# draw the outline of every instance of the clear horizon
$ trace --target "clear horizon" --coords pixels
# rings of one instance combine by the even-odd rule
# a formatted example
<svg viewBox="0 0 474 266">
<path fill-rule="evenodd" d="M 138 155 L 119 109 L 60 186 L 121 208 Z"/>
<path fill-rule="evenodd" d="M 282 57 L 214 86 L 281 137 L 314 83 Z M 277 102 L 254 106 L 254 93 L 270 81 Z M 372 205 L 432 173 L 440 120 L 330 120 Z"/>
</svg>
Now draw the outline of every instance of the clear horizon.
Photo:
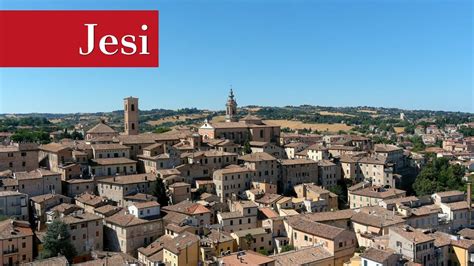
<svg viewBox="0 0 474 266">
<path fill-rule="evenodd" d="M 417 1 L 399 0 L 377 1 L 365 0 L 275 1 L 199 0 L 128 1 L 124 0 L 72 0 L 68 1 L 4 0 L 0 3 L 0 9 L 72 9 L 158 9 L 160 13 L 160 68 L 0 68 L 0 113 L 84 113 L 109 112 L 122 109 L 122 98 L 132 95 L 140 98 L 140 109 L 147 110 L 156 108 L 171 109 L 190 108 L 223 110 L 230 85 L 234 87 L 239 106 L 256 105 L 262 106 L 311 105 L 342 107 L 369 106 L 412 110 L 455 111 L 474 113 L 472 37 L 473 3 L 467 0 L 443 1 Z"/>
</svg>

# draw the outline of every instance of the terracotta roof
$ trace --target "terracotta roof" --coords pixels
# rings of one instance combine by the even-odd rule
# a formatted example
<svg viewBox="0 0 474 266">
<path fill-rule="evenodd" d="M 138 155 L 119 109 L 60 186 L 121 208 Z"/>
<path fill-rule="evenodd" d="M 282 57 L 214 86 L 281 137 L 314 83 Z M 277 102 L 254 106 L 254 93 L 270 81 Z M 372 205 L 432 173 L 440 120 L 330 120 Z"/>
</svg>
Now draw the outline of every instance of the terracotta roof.
<svg viewBox="0 0 474 266">
<path fill-rule="evenodd" d="M 298 215 L 294 216 L 287 217 L 288 224 L 295 230 L 303 232 L 323 238 L 328 239 L 333 239 L 342 233 L 346 231 L 346 230 L 336 227 L 316 222 L 306 220 L 302 220 Z"/>
<path fill-rule="evenodd" d="M 33 236 L 33 232 L 28 222 L 18 221 L 17 221 L 10 219 L 5 219 L 7 220 L 0 221 L 0 239 L 2 240 L 16 238 L 24 237 L 29 236 Z"/>
<path fill-rule="evenodd" d="M 280 160 L 281 165 L 287 166 L 288 165 L 297 165 L 306 164 L 317 165 L 317 162 L 309 159 L 282 159 L 284 160 Z"/>
<path fill-rule="evenodd" d="M 65 149 L 70 149 L 70 147 L 69 146 L 58 143 L 51 142 L 51 143 L 40 145 L 39 149 L 41 150 L 55 153 L 61 151 Z"/>
<path fill-rule="evenodd" d="M 240 217 L 244 217 L 241 212 L 237 211 L 232 211 L 234 212 L 222 212 L 218 213 L 222 220 L 231 219 L 239 218 Z"/>
<path fill-rule="evenodd" d="M 411 241 L 414 243 L 422 243 L 436 240 L 431 236 L 424 233 L 420 230 L 411 228 L 407 229 L 400 227 L 392 227 L 388 229 L 390 230 L 390 235 L 393 231 L 399 235 L 409 241 Z"/>
<path fill-rule="evenodd" d="M 146 202 L 142 202 L 134 203 L 133 206 L 137 207 L 138 209 L 145 208 L 158 207 L 161 205 L 158 202 L 154 201 L 148 201 Z"/>
<path fill-rule="evenodd" d="M 241 173 L 250 172 L 254 172 L 254 170 L 252 170 L 246 167 L 235 165 L 230 165 L 222 169 L 215 170 L 214 173 L 215 174 L 226 174 Z"/>
<path fill-rule="evenodd" d="M 324 261 L 329 259 L 333 259 L 333 255 L 323 247 L 319 246 L 313 247 L 304 248 L 292 251 L 280 253 L 280 254 L 270 256 L 270 258 L 275 259 L 275 266 L 300 265 L 311 265 L 316 264 L 320 261 Z"/>
<path fill-rule="evenodd" d="M 442 197 L 459 196 L 464 195 L 464 192 L 462 192 L 457 190 L 453 190 L 451 191 L 437 192 L 433 194 L 440 196 L 438 197 Z"/>
<path fill-rule="evenodd" d="M 314 144 L 310 146 L 306 149 L 309 150 L 325 151 L 329 150 L 328 149 L 328 148 L 321 144 Z"/>
<path fill-rule="evenodd" d="M 98 165 L 110 165 L 127 164 L 136 164 L 136 161 L 132 160 L 128 158 L 123 157 L 120 157 L 116 158 L 105 158 L 93 159 L 92 162 Z"/>
<path fill-rule="evenodd" d="M 0 197 L 15 196 L 27 196 L 27 194 L 21 193 L 17 191 L 0 191 Z"/>
<path fill-rule="evenodd" d="M 360 257 L 376 262 L 384 264 L 386 264 L 389 258 L 395 254 L 395 252 L 391 250 L 382 250 L 373 248 L 369 248 L 364 251 L 364 253 L 360 254 Z"/>
<path fill-rule="evenodd" d="M 230 234 L 230 233 L 224 231 L 220 231 L 213 229 L 212 228 L 210 232 L 206 237 L 214 243 L 220 243 L 234 240 Z"/>
<path fill-rule="evenodd" d="M 442 203 L 447 206 L 452 210 L 457 210 L 468 209 L 469 207 L 469 203 L 468 205 L 467 201 L 459 201 L 461 202 L 446 203 Z"/>
<path fill-rule="evenodd" d="M 367 207 L 363 208 L 358 212 L 352 215 L 351 222 L 367 225 L 373 226 L 378 228 L 382 228 L 386 227 L 406 223 L 402 216 L 381 207 L 375 206 L 377 207 Z"/>
<path fill-rule="evenodd" d="M 19 180 L 22 179 L 37 179 L 42 178 L 45 176 L 56 176 L 54 175 L 60 176 L 60 173 L 55 172 L 48 170 L 39 168 L 35 170 L 27 172 L 15 172 L 14 174 L 15 178 Z"/>
<path fill-rule="evenodd" d="M 204 206 L 198 203 L 194 203 L 187 200 L 186 200 L 173 205 L 161 207 L 165 211 L 169 211 L 181 213 L 189 215 L 193 215 L 205 213 L 210 213 L 210 210 L 208 209 Z"/>
<path fill-rule="evenodd" d="M 271 219 L 272 218 L 276 218 L 280 216 L 272 209 L 268 207 L 261 207 L 263 208 L 259 208 L 259 211 L 266 217 Z"/>
<path fill-rule="evenodd" d="M 393 188 L 385 188 L 374 186 L 370 186 L 365 188 L 357 190 L 351 191 L 350 193 L 354 195 L 367 197 L 383 199 L 395 197 L 400 197 L 404 196 L 406 192 L 402 190 Z"/>
<path fill-rule="evenodd" d="M 92 260 L 81 263 L 73 264 L 76 266 L 88 266 L 109 265 L 131 265 L 129 264 L 139 265 L 139 263 L 137 259 L 128 254 L 119 252 L 97 251 L 92 251 L 92 257 L 96 257 L 97 259 Z"/>
<path fill-rule="evenodd" d="M 157 239 L 149 245 L 148 246 L 139 248 L 138 251 L 140 253 L 147 257 L 148 257 L 155 254 L 163 249 L 164 243 L 172 240 L 172 236 L 168 235 L 163 235 Z"/>
<path fill-rule="evenodd" d="M 240 160 L 252 162 L 261 161 L 271 161 L 276 160 L 276 158 L 269 154 L 265 152 L 256 152 L 258 153 L 253 153 L 241 156 L 242 157 L 239 157 Z"/>
<path fill-rule="evenodd" d="M 285 148 L 295 148 L 305 146 L 306 146 L 308 145 L 300 142 L 291 142 L 289 143 L 284 145 Z"/>
<path fill-rule="evenodd" d="M 336 166 L 336 164 L 329 160 L 320 160 L 319 162 L 318 160 L 318 165 L 323 167 Z"/>
<path fill-rule="evenodd" d="M 131 214 L 123 212 L 120 212 L 107 218 L 104 220 L 108 223 L 110 223 L 123 227 L 127 227 L 132 226 L 149 223 L 151 221 L 149 220 L 141 219 Z"/>
<path fill-rule="evenodd" d="M 91 145 L 92 149 L 97 150 L 115 150 L 130 149 L 130 147 L 120 144 L 116 143 L 113 143 L 109 144 L 95 144 Z"/>
<path fill-rule="evenodd" d="M 452 241 L 451 244 L 455 246 L 460 247 L 464 249 L 468 249 L 472 248 L 474 244 L 474 240 L 464 239 L 460 239 L 458 240 Z"/>
<path fill-rule="evenodd" d="M 82 213 L 76 213 L 65 216 L 61 218 L 61 221 L 67 224 L 73 224 L 80 223 L 88 221 L 102 220 L 102 217 L 99 216 L 91 213 L 84 212 Z"/>
<path fill-rule="evenodd" d="M 403 149 L 394 145 L 386 144 L 375 144 L 374 151 L 377 152 L 389 152 L 402 150 Z"/>
<path fill-rule="evenodd" d="M 248 250 L 247 250 L 243 252 L 243 256 L 240 257 L 240 260 L 236 254 L 238 253 L 234 253 L 220 258 L 224 265 L 245 265 L 252 266 L 265 265 L 269 265 L 276 260 L 272 258 L 259 253 Z"/>
<path fill-rule="evenodd" d="M 177 182 L 175 183 L 174 183 L 168 186 L 171 188 L 184 187 L 190 186 L 188 187 L 192 186 L 191 185 L 187 183 L 183 182 Z"/>
<path fill-rule="evenodd" d="M 98 181 L 98 183 L 120 184 L 122 185 L 126 184 L 130 184 L 143 183 L 152 182 L 156 180 L 156 177 L 152 174 L 135 174 L 133 175 L 122 175 L 109 178 L 106 178 Z"/>
<path fill-rule="evenodd" d="M 124 200 L 131 201 L 155 201 L 158 199 L 154 196 L 149 194 L 141 193 L 137 193 L 135 194 L 124 196 Z"/>
<path fill-rule="evenodd" d="M 170 223 L 178 224 L 179 225 L 183 223 L 188 217 L 188 215 L 182 213 L 174 212 L 168 212 L 163 218 L 164 222 L 169 224 Z"/>
<path fill-rule="evenodd" d="M 304 214 L 300 216 L 302 218 L 300 219 L 305 219 L 316 222 L 325 222 L 339 220 L 347 220 L 352 218 L 352 217 L 355 213 L 355 211 L 350 209 L 346 209 L 344 210 L 340 210 L 327 212 L 309 213 Z"/>
<path fill-rule="evenodd" d="M 461 230 L 457 233 L 461 236 L 469 239 L 473 239 L 474 241 L 474 229 L 466 228 L 465 228 Z"/>
<path fill-rule="evenodd" d="M 86 132 L 87 134 L 92 133 L 116 133 L 116 131 L 109 126 L 104 123 L 100 122 L 102 123 L 99 123 L 90 129 Z"/>
<path fill-rule="evenodd" d="M 282 195 L 269 193 L 265 193 L 262 197 L 255 200 L 256 203 L 265 204 L 271 204 L 276 202 L 283 197 Z"/>
<path fill-rule="evenodd" d="M 184 232 L 171 240 L 164 243 L 164 249 L 165 249 L 175 254 L 179 254 L 182 250 L 194 244 L 199 242 L 199 237 L 193 234 L 188 232 Z"/>
<path fill-rule="evenodd" d="M 262 227 L 256 227 L 258 228 L 254 228 L 241 230 L 231 233 L 231 235 L 234 235 L 238 237 L 238 238 L 242 238 L 249 234 L 253 236 L 256 236 L 264 234 L 271 234 L 271 232 Z"/>
<path fill-rule="evenodd" d="M 74 204 L 65 203 L 61 203 L 63 204 L 60 204 L 51 208 L 51 211 L 56 211 L 59 213 L 61 213 L 66 214 L 66 215 L 78 210 L 80 210 L 82 209 L 78 206 Z"/>
<path fill-rule="evenodd" d="M 94 212 L 100 214 L 104 215 L 104 216 L 108 217 L 122 210 L 122 208 L 120 207 L 115 206 L 107 204 L 107 205 L 102 206 L 94 209 Z"/>
<path fill-rule="evenodd" d="M 106 198 L 104 197 L 94 195 L 87 192 L 84 193 L 75 197 L 75 200 L 84 204 L 92 206 L 97 207 L 100 205 L 105 204 Z"/>
<path fill-rule="evenodd" d="M 40 203 L 53 199 L 60 198 L 64 199 L 68 199 L 69 198 L 65 196 L 60 194 L 54 194 L 48 193 L 50 194 L 46 194 L 35 196 L 30 198 L 30 200 L 36 203 Z"/>
</svg>

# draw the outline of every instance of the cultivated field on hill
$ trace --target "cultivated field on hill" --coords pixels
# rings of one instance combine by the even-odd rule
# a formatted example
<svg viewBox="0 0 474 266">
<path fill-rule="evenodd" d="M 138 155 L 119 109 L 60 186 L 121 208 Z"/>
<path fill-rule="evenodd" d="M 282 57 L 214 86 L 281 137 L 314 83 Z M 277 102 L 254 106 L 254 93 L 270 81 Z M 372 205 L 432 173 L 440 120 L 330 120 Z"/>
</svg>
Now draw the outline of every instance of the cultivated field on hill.
<svg viewBox="0 0 474 266">
<path fill-rule="evenodd" d="M 165 117 L 157 120 L 147 121 L 147 124 L 154 126 L 158 126 L 165 123 L 175 123 L 180 121 L 183 122 L 188 120 L 199 119 L 203 119 L 207 116 L 204 114 L 192 114 L 190 115 L 178 115 Z"/>
<path fill-rule="evenodd" d="M 304 123 L 300 121 L 280 120 L 264 120 L 267 122 L 273 124 L 279 125 L 283 128 L 286 127 L 292 129 L 307 129 L 311 128 L 313 130 L 317 130 L 321 132 L 337 132 L 340 130 L 347 131 L 353 128 L 352 126 L 349 126 L 345 124 L 341 124 L 335 123 L 336 124 L 318 123 Z"/>
</svg>

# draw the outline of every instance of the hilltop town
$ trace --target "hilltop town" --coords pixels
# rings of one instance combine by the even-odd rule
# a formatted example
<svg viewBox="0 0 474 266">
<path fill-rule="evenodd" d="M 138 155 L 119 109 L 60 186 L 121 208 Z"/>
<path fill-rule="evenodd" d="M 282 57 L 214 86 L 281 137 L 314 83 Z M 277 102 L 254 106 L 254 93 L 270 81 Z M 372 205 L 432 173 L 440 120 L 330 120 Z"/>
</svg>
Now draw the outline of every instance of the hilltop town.
<svg viewBox="0 0 474 266">
<path fill-rule="evenodd" d="M 194 109 L 141 111 L 138 98 L 128 97 L 123 99 L 123 110 L 90 115 L 3 116 L 0 121 L 0 259 L 4 265 L 234 265 L 260 265 L 264 266 L 303 265 L 357 266 L 378 265 L 474 265 L 474 214 L 471 189 L 474 167 L 474 123 L 469 113 L 417 111 L 363 107 L 353 108 L 326 108 L 306 106 L 280 108 L 251 106 L 239 109 L 236 95 L 230 90 L 223 113 Z"/>
</svg>

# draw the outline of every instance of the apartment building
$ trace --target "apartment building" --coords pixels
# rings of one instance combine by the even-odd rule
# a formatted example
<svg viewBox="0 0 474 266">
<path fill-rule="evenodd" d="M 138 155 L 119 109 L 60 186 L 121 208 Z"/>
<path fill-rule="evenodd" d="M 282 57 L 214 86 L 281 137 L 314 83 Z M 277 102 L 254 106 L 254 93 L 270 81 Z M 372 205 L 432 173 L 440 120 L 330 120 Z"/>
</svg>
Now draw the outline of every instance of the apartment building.
<svg viewBox="0 0 474 266">
<path fill-rule="evenodd" d="M 77 205 L 86 211 L 86 212 L 93 213 L 95 209 L 108 204 L 108 200 L 107 197 L 103 197 L 95 195 L 94 194 L 89 192 L 85 192 L 75 197 L 75 204 Z"/>
<path fill-rule="evenodd" d="M 38 229 L 42 229 L 45 224 L 47 220 L 46 215 L 47 211 L 54 207 L 63 203 L 71 203 L 72 199 L 68 197 L 64 196 L 60 194 L 45 194 L 43 195 L 35 196 L 30 198 L 30 202 L 32 213 L 34 218 L 37 223 L 36 225 Z"/>
<path fill-rule="evenodd" d="M 12 220 L 13 219 L 7 219 L 0 222 L 0 259 L 3 265 L 18 265 L 22 263 L 32 262 L 34 258 L 33 255 L 33 232 L 28 222 Z"/>
<path fill-rule="evenodd" d="M 251 229 L 257 227 L 257 222 L 258 206 L 254 202 L 250 201 L 239 201 L 235 202 L 232 202 L 230 207 L 230 212 L 219 212 L 217 215 L 218 222 L 220 225 L 223 231 L 230 232 L 230 233 L 242 230 Z"/>
<path fill-rule="evenodd" d="M 188 225 L 201 229 L 211 224 L 212 218 L 212 212 L 207 208 L 201 204 L 192 202 L 188 200 L 185 200 L 173 205 L 166 206 L 162 207 L 162 210 L 169 214 L 175 213 L 183 215 L 189 218 Z"/>
<path fill-rule="evenodd" d="M 26 172 L 18 172 L 14 173 L 14 177 L 17 181 L 18 187 L 18 191 L 27 194 L 31 197 L 51 193 L 62 194 L 61 176 L 59 173 L 44 169 L 37 169 L 32 171 Z"/>
<path fill-rule="evenodd" d="M 324 146 L 320 144 L 313 144 L 306 149 L 307 151 L 307 155 L 308 159 L 318 162 L 318 161 L 325 160 L 329 159 L 329 153 L 328 149 Z"/>
<path fill-rule="evenodd" d="M 294 187 L 295 192 L 298 198 L 311 199 L 318 201 L 325 201 L 322 205 L 326 206 L 327 210 L 334 210 L 338 208 L 338 196 L 335 194 L 323 188 L 312 183 L 304 183 Z"/>
<path fill-rule="evenodd" d="M 349 179 L 359 182 L 366 180 L 371 182 L 375 185 L 396 187 L 396 180 L 394 179 L 393 164 L 388 162 L 387 157 L 379 156 L 350 155 L 349 155 L 347 156 L 342 156 L 340 160 L 342 171 L 343 177 Z"/>
<path fill-rule="evenodd" d="M 300 142 L 291 142 L 289 143 L 284 145 L 284 149 L 286 154 L 286 157 L 289 159 L 294 159 L 297 153 L 298 153 L 304 150 L 308 147 L 308 144 Z"/>
<path fill-rule="evenodd" d="M 357 245 L 357 240 L 353 231 L 352 231 L 329 225 L 311 221 L 297 216 L 290 216 L 285 221 L 285 227 L 291 244 L 297 249 L 312 246 L 320 245 L 334 255 L 334 265 L 341 265 L 352 257 Z"/>
<path fill-rule="evenodd" d="M 329 160 L 321 160 L 319 161 L 318 162 L 318 181 L 317 183 L 319 184 L 324 188 L 328 189 L 333 187 L 337 185 L 339 180 L 341 180 L 341 171 L 340 166 L 336 164 Z"/>
<path fill-rule="evenodd" d="M 161 169 L 168 169 L 173 168 L 177 166 L 181 163 L 180 154 L 178 150 L 165 144 L 161 143 L 156 143 L 143 148 L 143 155 L 138 155 L 137 157 L 140 163 L 140 167 L 142 167 L 144 172 L 149 173 L 155 173 Z"/>
<path fill-rule="evenodd" d="M 59 167 L 65 164 L 75 162 L 72 153 L 73 149 L 68 145 L 62 143 L 58 143 L 52 142 L 47 144 L 41 145 L 39 147 L 39 153 L 38 155 L 41 162 L 41 165 L 45 166 L 52 171 L 59 172 Z"/>
<path fill-rule="evenodd" d="M 427 234 L 420 230 L 411 228 L 407 226 L 403 226 L 401 227 L 391 227 L 389 230 L 389 242 L 388 247 L 393 250 L 416 263 L 420 263 L 424 265 L 435 265 L 435 260 L 436 262 L 434 243 L 435 239 L 431 236 Z"/>
<path fill-rule="evenodd" d="M 137 161 L 124 157 L 119 157 L 117 158 L 104 158 L 92 159 L 89 167 L 89 171 L 91 175 L 99 177 L 104 176 L 135 174 L 137 171 Z"/>
<path fill-rule="evenodd" d="M 390 163 L 394 164 L 396 169 L 399 169 L 405 167 L 403 155 L 403 149 L 394 145 L 384 144 L 375 144 L 374 149 L 375 154 L 383 157 L 386 158 L 387 162 Z"/>
<path fill-rule="evenodd" d="M 200 247 L 199 249 L 200 238 L 194 234 L 187 232 L 181 234 L 164 243 L 163 248 L 163 259 L 166 264 L 180 266 L 190 266 L 199 265 L 200 257 Z"/>
<path fill-rule="evenodd" d="M 29 213 L 28 206 L 29 198 L 27 194 L 22 193 L 15 191 L 0 191 L 0 216 L 13 218 L 15 219 L 29 221 Z"/>
<path fill-rule="evenodd" d="M 130 158 L 130 149 L 128 146 L 122 145 L 118 143 L 111 143 L 107 144 L 95 144 L 91 145 L 93 156 L 96 159 L 107 158 L 117 158 L 121 157 L 126 158 Z"/>
<path fill-rule="evenodd" d="M 391 199 L 404 197 L 406 196 L 406 192 L 402 190 L 393 188 L 386 188 L 379 186 L 375 186 L 365 183 L 360 183 L 348 188 L 348 200 L 351 209 L 359 208 L 367 206 L 377 206 L 380 201 Z"/>
<path fill-rule="evenodd" d="M 183 164 L 198 164 L 203 166 L 207 168 L 211 171 L 213 169 L 220 169 L 225 167 L 231 164 L 236 164 L 238 155 L 235 153 L 226 152 L 214 150 L 209 150 L 207 151 L 200 151 L 188 153 L 182 153 L 181 156 Z"/>
<path fill-rule="evenodd" d="M 128 195 L 139 193 L 144 193 L 148 194 L 152 192 L 156 181 L 156 177 L 151 174 L 136 174 L 132 175 L 123 175 L 107 178 L 97 181 L 97 185 L 99 196 L 107 197 L 107 198 L 116 202 L 120 206 L 125 206 L 124 197 Z"/>
<path fill-rule="evenodd" d="M 130 207 L 125 211 L 121 211 L 109 217 L 105 218 L 104 222 L 105 246 L 108 250 L 121 252 L 136 256 L 137 254 L 137 249 L 150 244 L 164 233 L 162 218 L 157 217 L 156 213 L 158 212 L 159 206 L 148 206 L 144 209 L 153 210 L 148 214 L 146 211 L 140 214 L 141 205 L 136 210 Z M 133 215 L 130 210 L 134 211 Z"/>
<path fill-rule="evenodd" d="M 255 170 L 252 170 L 246 167 L 242 167 L 237 165 L 230 165 L 225 168 L 214 171 L 213 176 L 213 180 L 215 187 L 216 194 L 220 199 L 223 203 L 233 195 L 238 195 L 242 194 L 245 190 L 250 189 L 252 180 L 255 174 Z"/>
<path fill-rule="evenodd" d="M 251 141 L 249 142 L 250 148 L 252 153 L 263 152 L 265 152 L 277 158 L 283 158 L 285 153 L 284 149 L 274 143 L 262 141 Z"/>
<path fill-rule="evenodd" d="M 14 143 L 10 145 L 0 145 L 0 172 L 3 171 L 9 170 L 13 172 L 27 171 L 31 171 L 39 167 L 38 158 L 38 145 L 31 143 L 32 144 L 24 143 Z"/>
<path fill-rule="evenodd" d="M 254 181 L 276 184 L 279 177 L 278 163 L 275 157 L 267 153 L 255 153 L 249 154 L 239 157 L 239 161 L 243 162 L 246 167 L 250 169 L 255 171 Z"/>
<path fill-rule="evenodd" d="M 256 252 L 267 252 L 272 253 L 274 248 L 272 233 L 270 229 L 266 228 L 258 227 L 259 228 L 246 229 L 238 231 L 231 233 L 231 236 L 235 239 L 237 246 L 243 250 L 252 250 Z"/>
<path fill-rule="evenodd" d="M 318 163 L 312 160 L 308 159 L 288 159 L 280 161 L 280 178 L 282 186 L 283 191 L 291 190 L 295 186 L 304 183 L 314 183 L 318 182 Z"/>
<path fill-rule="evenodd" d="M 70 235 L 71 242 L 75 248 L 77 255 L 85 255 L 89 253 L 94 250 L 103 250 L 104 245 L 103 244 L 103 226 L 102 217 L 97 215 L 81 211 L 76 211 L 69 215 L 64 216 L 59 219 L 68 226 L 68 231 Z"/>
<path fill-rule="evenodd" d="M 168 192 L 170 196 L 171 202 L 173 204 L 175 204 L 185 200 L 190 200 L 191 198 L 191 185 L 187 183 L 183 182 L 177 182 L 168 186 Z"/>
</svg>

